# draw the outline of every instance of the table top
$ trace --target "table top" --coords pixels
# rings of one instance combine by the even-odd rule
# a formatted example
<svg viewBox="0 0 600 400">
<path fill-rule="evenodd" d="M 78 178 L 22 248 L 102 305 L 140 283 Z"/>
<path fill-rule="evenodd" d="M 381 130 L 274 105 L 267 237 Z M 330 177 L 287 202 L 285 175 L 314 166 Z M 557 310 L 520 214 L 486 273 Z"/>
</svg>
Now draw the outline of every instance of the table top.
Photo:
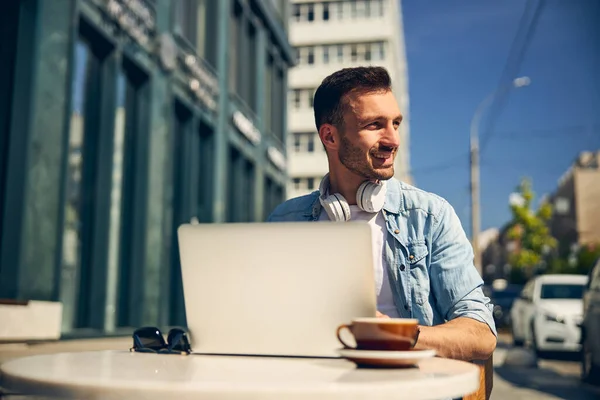
<svg viewBox="0 0 600 400">
<path fill-rule="evenodd" d="M 94 351 L 32 356 L 8 361 L 0 366 L 0 386 L 11 392 L 43 396 L 56 396 L 66 398 L 108 399 L 127 398 L 162 399 L 174 396 L 179 400 L 204 398 L 219 399 L 302 399 L 306 398 L 333 399 L 367 398 L 372 399 L 436 399 L 461 397 L 478 389 L 479 373 L 477 367 L 470 363 L 434 357 L 420 362 L 418 367 L 399 369 L 377 369 L 359 368 L 346 359 L 198 355 L 194 354 L 187 356 L 163 354 L 133 353 L 126 351 Z"/>
</svg>

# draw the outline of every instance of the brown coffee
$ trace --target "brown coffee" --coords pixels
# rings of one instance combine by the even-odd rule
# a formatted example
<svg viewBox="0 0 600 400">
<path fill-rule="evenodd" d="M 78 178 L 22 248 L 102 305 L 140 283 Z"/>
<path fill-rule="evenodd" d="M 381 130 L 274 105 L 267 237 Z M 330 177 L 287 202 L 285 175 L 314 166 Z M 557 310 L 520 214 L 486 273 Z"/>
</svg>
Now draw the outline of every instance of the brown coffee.
<svg viewBox="0 0 600 400">
<path fill-rule="evenodd" d="M 354 337 L 357 345 L 355 349 L 362 350 L 382 350 L 403 351 L 408 350 L 414 346 L 418 330 L 418 319 L 396 318 L 359 318 L 354 320 L 349 324 L 344 324 L 339 326 L 337 330 L 337 336 L 339 341 L 347 348 L 354 348 L 343 341 L 340 335 L 341 331 L 346 327 L 351 332 Z"/>
</svg>

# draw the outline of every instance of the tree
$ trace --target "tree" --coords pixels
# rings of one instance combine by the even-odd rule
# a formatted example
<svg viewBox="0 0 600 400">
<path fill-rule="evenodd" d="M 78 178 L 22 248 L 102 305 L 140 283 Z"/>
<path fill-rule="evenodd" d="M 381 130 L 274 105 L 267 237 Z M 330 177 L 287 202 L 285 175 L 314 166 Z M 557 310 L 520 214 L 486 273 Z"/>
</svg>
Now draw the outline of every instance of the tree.
<svg viewBox="0 0 600 400">
<path fill-rule="evenodd" d="M 534 275 L 536 271 L 544 265 L 546 255 L 558 245 L 555 238 L 551 236 L 548 226 L 548 222 L 552 215 L 552 206 L 544 201 L 536 211 L 532 211 L 532 203 L 535 196 L 529 179 L 523 178 L 517 189 L 517 201 L 511 201 L 510 208 L 513 216 L 507 232 L 507 237 L 515 243 L 515 251 L 508 257 L 511 265 L 511 280 L 516 283 L 522 283 Z"/>
<path fill-rule="evenodd" d="M 596 261 L 600 258 L 600 244 L 588 244 L 582 246 L 577 253 L 576 260 L 576 273 L 583 274 L 588 274 L 591 268 L 595 265 Z"/>
</svg>

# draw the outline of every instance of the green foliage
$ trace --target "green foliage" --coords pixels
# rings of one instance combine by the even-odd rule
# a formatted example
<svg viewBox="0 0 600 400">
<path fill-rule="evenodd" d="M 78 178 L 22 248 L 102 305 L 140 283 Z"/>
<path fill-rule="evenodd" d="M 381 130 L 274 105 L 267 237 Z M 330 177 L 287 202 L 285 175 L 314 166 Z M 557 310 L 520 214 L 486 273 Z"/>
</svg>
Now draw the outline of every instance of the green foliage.
<svg viewBox="0 0 600 400">
<path fill-rule="evenodd" d="M 583 274 L 587 274 L 594 265 L 596 261 L 600 258 L 600 242 L 595 244 L 591 244 L 585 245 L 578 251 L 576 259 L 577 259 L 576 269 L 577 273 Z"/>
<path fill-rule="evenodd" d="M 509 259 L 514 275 L 510 280 L 516 283 L 513 279 L 517 280 L 526 279 L 532 276 L 536 268 L 540 266 L 546 254 L 557 246 L 557 240 L 551 236 L 548 226 L 548 222 L 552 215 L 552 206 L 548 203 L 543 203 L 536 212 L 532 210 L 532 203 L 535 197 L 530 180 L 528 179 L 523 179 L 517 189 L 522 200 L 517 204 L 511 204 L 510 207 L 513 215 L 513 219 L 507 232 L 507 237 L 511 240 L 515 241 L 517 245 L 516 251 L 510 255 Z"/>
</svg>

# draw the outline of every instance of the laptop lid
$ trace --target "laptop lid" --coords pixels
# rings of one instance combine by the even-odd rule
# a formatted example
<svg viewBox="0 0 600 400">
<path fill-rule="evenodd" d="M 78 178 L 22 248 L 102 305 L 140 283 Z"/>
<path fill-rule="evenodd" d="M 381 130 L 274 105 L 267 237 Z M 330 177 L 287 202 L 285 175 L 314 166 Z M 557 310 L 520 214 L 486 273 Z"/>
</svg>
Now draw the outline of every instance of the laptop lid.
<svg viewBox="0 0 600 400">
<path fill-rule="evenodd" d="M 336 327 L 357 317 L 374 317 L 376 312 L 376 300 L 370 227 L 365 222 L 321 223 L 284 222 L 280 223 L 243 223 L 182 225 L 178 232 L 187 323 L 194 352 L 221 354 L 248 354 L 302 356 L 338 356 L 335 350 L 341 347 L 336 337 Z"/>
</svg>

